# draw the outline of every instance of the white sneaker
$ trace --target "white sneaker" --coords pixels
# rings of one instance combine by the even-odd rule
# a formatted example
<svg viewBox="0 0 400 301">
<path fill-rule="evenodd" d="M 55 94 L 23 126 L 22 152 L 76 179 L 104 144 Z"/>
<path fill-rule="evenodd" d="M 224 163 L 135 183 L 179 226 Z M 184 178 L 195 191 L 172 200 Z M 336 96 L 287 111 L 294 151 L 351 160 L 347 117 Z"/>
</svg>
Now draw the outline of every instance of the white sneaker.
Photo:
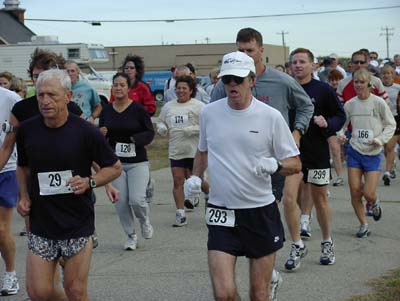
<svg viewBox="0 0 400 301">
<path fill-rule="evenodd" d="M 281 275 L 278 271 L 276 271 L 276 275 L 274 279 L 271 279 L 269 291 L 269 301 L 277 301 L 277 292 L 281 285 L 282 285 L 283 279 Z"/>
<path fill-rule="evenodd" d="M 137 247 L 137 235 L 135 234 L 131 235 L 133 236 L 129 236 L 124 246 L 125 251 L 126 250 L 130 250 L 131 251 L 136 249 Z"/>
<path fill-rule="evenodd" d="M 14 295 L 18 293 L 19 289 L 19 285 L 18 280 L 15 274 L 7 273 L 7 271 L 4 275 L 3 280 L 3 285 L 1 289 L 1 295 L 3 296 Z"/>
<path fill-rule="evenodd" d="M 143 238 L 147 239 L 151 239 L 153 235 L 154 230 L 153 229 L 152 225 L 148 222 L 146 223 L 142 223 L 141 225 L 141 229 Z"/>
<path fill-rule="evenodd" d="M 176 219 L 174 225 L 173 223 L 173 227 L 181 227 L 187 225 L 186 217 L 183 215 L 177 210 L 176 213 Z"/>
</svg>

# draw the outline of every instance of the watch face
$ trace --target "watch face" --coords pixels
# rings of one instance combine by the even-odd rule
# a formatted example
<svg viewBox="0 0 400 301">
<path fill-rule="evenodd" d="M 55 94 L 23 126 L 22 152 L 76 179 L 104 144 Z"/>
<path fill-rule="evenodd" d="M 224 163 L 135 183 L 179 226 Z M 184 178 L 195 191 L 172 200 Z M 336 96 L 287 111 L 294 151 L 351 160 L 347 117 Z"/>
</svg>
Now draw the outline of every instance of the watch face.
<svg viewBox="0 0 400 301">
<path fill-rule="evenodd" d="M 90 186 L 91 188 L 95 188 L 96 186 L 96 181 L 94 179 L 90 179 Z"/>
</svg>

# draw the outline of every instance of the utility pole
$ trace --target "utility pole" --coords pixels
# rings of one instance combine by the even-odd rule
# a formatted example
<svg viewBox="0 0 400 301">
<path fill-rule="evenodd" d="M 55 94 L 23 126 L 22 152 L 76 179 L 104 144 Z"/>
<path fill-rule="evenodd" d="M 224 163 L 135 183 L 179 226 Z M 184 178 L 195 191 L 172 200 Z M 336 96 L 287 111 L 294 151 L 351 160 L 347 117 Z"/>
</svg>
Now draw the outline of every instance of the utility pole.
<svg viewBox="0 0 400 301">
<path fill-rule="evenodd" d="M 206 44 L 209 44 L 210 39 L 211 38 L 207 37 L 204 39 L 206 40 Z"/>
<path fill-rule="evenodd" d="M 288 34 L 289 34 L 289 32 L 285 32 L 283 29 L 281 32 L 275 33 L 281 35 L 282 37 L 283 54 L 284 60 L 284 64 L 285 64 L 287 59 L 286 56 L 286 52 L 285 35 Z"/>
<path fill-rule="evenodd" d="M 388 28 L 388 26 L 385 27 L 380 29 L 383 31 L 385 31 L 379 35 L 382 36 L 386 36 L 386 44 L 387 56 L 385 57 L 390 58 L 389 51 L 389 37 L 395 35 L 391 32 L 394 31 L 394 28 Z"/>
</svg>

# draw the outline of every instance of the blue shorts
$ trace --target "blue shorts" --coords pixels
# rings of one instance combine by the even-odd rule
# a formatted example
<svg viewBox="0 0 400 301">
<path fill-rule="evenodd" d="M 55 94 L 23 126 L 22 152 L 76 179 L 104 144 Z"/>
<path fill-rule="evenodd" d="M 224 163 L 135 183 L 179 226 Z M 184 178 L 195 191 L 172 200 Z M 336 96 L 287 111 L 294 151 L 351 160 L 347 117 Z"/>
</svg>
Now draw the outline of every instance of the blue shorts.
<svg viewBox="0 0 400 301">
<path fill-rule="evenodd" d="M 364 155 L 353 149 L 354 148 L 350 145 L 348 149 L 347 156 L 347 166 L 350 168 L 355 168 L 360 169 L 366 172 L 375 171 L 381 171 L 382 152 L 376 155 Z"/>
<path fill-rule="evenodd" d="M 5 171 L 7 172 L 0 173 L 0 205 L 1 207 L 12 208 L 16 206 L 18 193 L 18 185 L 17 181 L 16 172 L 14 171 Z"/>
</svg>

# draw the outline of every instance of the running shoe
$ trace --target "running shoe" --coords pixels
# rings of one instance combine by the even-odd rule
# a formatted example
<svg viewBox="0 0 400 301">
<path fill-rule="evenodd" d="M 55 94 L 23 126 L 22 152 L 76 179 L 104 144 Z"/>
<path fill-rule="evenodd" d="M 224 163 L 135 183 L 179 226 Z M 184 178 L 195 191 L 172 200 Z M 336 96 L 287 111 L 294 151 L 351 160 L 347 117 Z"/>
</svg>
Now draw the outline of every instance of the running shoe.
<svg viewBox="0 0 400 301">
<path fill-rule="evenodd" d="M 146 188 L 146 201 L 149 203 L 153 202 L 152 201 L 154 196 L 155 182 L 154 178 L 150 178 L 150 179 Z"/>
<path fill-rule="evenodd" d="M 375 221 L 379 221 L 381 218 L 382 214 L 382 210 L 380 206 L 379 201 L 376 201 L 374 205 L 372 207 L 372 214 L 373 218 Z"/>
<path fill-rule="evenodd" d="M 3 279 L 3 285 L 1 289 L 1 295 L 4 296 L 14 295 L 18 293 L 19 289 L 19 285 L 18 280 L 15 274 L 5 272 Z"/>
<path fill-rule="evenodd" d="M 337 177 L 333 183 L 333 186 L 343 186 L 344 184 L 344 179 L 341 177 Z"/>
<path fill-rule="evenodd" d="M 333 265 L 335 262 L 334 246 L 333 242 L 327 241 L 323 242 L 321 242 L 321 249 L 320 264 L 323 265 Z"/>
<path fill-rule="evenodd" d="M 141 223 L 141 227 L 142 237 L 146 239 L 151 239 L 153 235 L 154 230 L 152 226 L 149 222 L 145 223 Z"/>
<path fill-rule="evenodd" d="M 193 210 L 195 208 L 195 204 L 193 199 L 185 199 L 184 204 L 184 206 L 188 209 Z"/>
<path fill-rule="evenodd" d="M 282 284 L 283 280 L 282 276 L 281 275 L 278 271 L 275 270 L 275 278 L 273 279 L 271 279 L 269 290 L 269 301 L 277 301 L 277 292 Z"/>
<path fill-rule="evenodd" d="M 382 180 L 383 180 L 385 186 L 390 186 L 390 180 L 391 182 L 390 177 L 390 173 L 386 171 L 383 176 Z"/>
<path fill-rule="evenodd" d="M 311 238 L 311 229 L 309 221 L 302 221 L 300 225 L 300 236 L 305 239 L 307 239 Z"/>
<path fill-rule="evenodd" d="M 395 169 L 392 169 L 390 172 L 390 177 L 391 179 L 395 179 L 397 175 L 397 173 Z"/>
<path fill-rule="evenodd" d="M 200 202 L 200 197 L 195 197 L 193 200 L 194 207 L 198 207 Z"/>
<path fill-rule="evenodd" d="M 187 225 L 186 217 L 182 215 L 177 211 L 176 214 L 176 220 L 174 224 L 173 223 L 173 227 L 181 227 Z"/>
<path fill-rule="evenodd" d="M 128 236 L 128 238 L 124 246 L 124 249 L 130 251 L 135 250 L 137 247 L 137 235 L 135 234 Z"/>
<path fill-rule="evenodd" d="M 289 257 L 285 264 L 285 268 L 289 271 L 293 271 L 300 267 L 300 260 L 306 256 L 308 252 L 306 245 L 302 248 L 296 244 L 292 243 L 291 248 L 289 255 Z"/>
<path fill-rule="evenodd" d="M 369 229 L 369 228 L 368 224 L 364 224 L 360 225 L 358 232 L 357 231 L 356 235 L 358 238 L 363 238 L 368 237 L 371 233 Z"/>
<path fill-rule="evenodd" d="M 27 236 L 28 234 L 26 230 L 26 227 L 24 226 L 19 233 L 19 236 Z"/>
<path fill-rule="evenodd" d="M 372 216 L 372 205 L 370 203 L 366 202 L 365 207 L 366 212 L 365 213 L 366 216 Z"/>
</svg>

